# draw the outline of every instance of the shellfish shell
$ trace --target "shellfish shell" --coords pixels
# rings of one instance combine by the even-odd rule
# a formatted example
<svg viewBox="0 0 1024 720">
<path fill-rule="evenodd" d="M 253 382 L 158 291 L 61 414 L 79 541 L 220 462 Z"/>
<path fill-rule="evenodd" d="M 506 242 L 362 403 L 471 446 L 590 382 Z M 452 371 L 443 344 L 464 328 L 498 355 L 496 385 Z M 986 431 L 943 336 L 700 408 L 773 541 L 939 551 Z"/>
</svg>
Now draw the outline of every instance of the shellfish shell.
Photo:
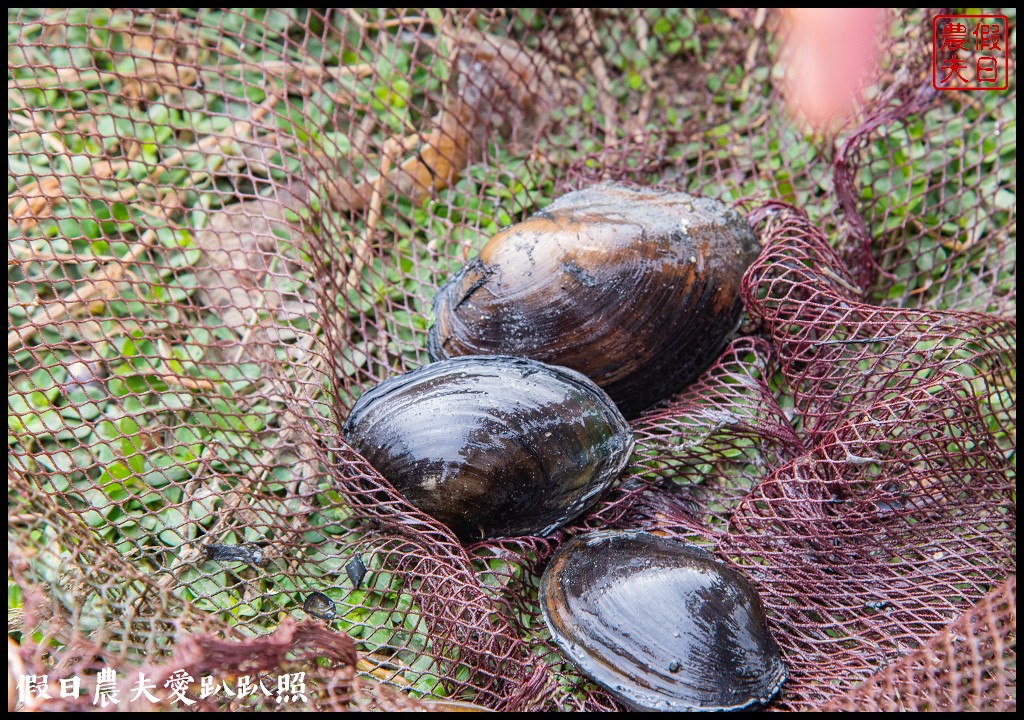
<svg viewBox="0 0 1024 720">
<path fill-rule="evenodd" d="M 763 705 L 778 691 L 787 675 L 777 645 L 768 628 L 763 606 L 751 583 L 739 572 L 723 564 L 701 549 L 639 531 L 600 531 L 574 537 L 557 552 L 543 574 L 539 588 L 542 613 L 553 638 L 568 658 L 582 671 L 634 710 L 741 710 Z"/>
<path fill-rule="evenodd" d="M 630 427 L 607 395 L 581 373 L 521 358 L 490 356 L 457 358 L 427 365 L 407 374 L 390 378 L 364 394 L 353 407 L 343 429 L 347 441 L 414 505 L 450 527 L 461 540 L 520 535 L 546 535 L 583 513 L 621 472 L 635 444 Z"/>
<path fill-rule="evenodd" d="M 541 212 L 495 235 L 474 259 L 442 286 L 433 303 L 435 322 L 428 333 L 428 350 L 433 360 L 463 355 L 497 354 L 527 357 L 581 371 L 604 389 L 628 418 L 689 384 L 716 359 L 741 318 L 740 282 L 746 269 L 758 255 L 759 245 L 747 222 L 735 211 L 716 200 L 689 195 L 605 185 L 563 195 Z"/>
</svg>

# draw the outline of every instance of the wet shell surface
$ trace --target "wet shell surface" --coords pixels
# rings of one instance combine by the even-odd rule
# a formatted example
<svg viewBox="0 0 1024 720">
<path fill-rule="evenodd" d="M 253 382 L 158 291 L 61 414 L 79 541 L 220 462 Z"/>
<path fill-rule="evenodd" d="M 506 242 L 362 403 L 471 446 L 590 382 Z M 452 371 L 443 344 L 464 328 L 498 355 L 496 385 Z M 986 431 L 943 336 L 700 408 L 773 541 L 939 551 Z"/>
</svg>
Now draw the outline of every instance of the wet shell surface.
<svg viewBox="0 0 1024 720">
<path fill-rule="evenodd" d="M 539 596 L 543 615 L 555 642 L 579 669 L 634 710 L 739 710 L 763 706 L 778 691 L 787 675 L 778 648 L 768 628 L 763 605 L 748 579 L 698 548 L 640 531 L 601 531 L 574 537 L 555 554 L 542 577 Z"/>
<path fill-rule="evenodd" d="M 563 195 L 543 211 L 495 235 L 474 259 L 444 284 L 434 301 L 435 322 L 428 334 L 428 347 L 432 359 L 481 354 L 524 356 L 574 369 L 590 377 L 608 393 L 628 418 L 689 384 L 716 359 L 743 312 L 739 292 L 742 274 L 758 255 L 759 245 L 747 222 L 736 212 L 716 200 L 688 195 L 604 185 Z"/>
<path fill-rule="evenodd" d="M 353 407 L 343 431 L 348 442 L 415 506 L 450 527 L 461 540 L 523 535 L 545 535 L 582 514 L 617 477 L 627 462 L 635 442 L 628 424 L 606 394 L 579 372 L 520 358 L 493 356 L 457 358 L 432 364 L 389 379 L 364 394 Z"/>
</svg>

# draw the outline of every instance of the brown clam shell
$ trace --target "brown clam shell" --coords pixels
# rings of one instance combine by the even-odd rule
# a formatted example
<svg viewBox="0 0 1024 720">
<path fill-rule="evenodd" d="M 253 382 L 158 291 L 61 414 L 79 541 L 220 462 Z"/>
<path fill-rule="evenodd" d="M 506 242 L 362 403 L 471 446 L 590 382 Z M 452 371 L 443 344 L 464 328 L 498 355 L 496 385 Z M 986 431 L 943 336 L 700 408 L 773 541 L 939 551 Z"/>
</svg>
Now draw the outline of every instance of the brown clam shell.
<svg viewBox="0 0 1024 720">
<path fill-rule="evenodd" d="M 748 579 L 698 548 L 640 531 L 600 531 L 574 537 L 557 552 L 543 574 L 540 586 L 540 607 L 553 639 L 566 656 L 583 672 L 634 710 L 742 710 L 764 705 L 779 690 L 787 675 L 777 645 L 768 628 L 763 605 Z"/>
<path fill-rule="evenodd" d="M 343 429 L 346 440 L 415 506 L 450 527 L 461 540 L 523 535 L 546 535 L 583 513 L 620 474 L 635 444 L 628 424 L 606 394 L 580 373 L 522 358 L 490 356 L 457 358 L 432 364 L 387 380 L 365 393 L 353 407 Z"/>
<path fill-rule="evenodd" d="M 712 363 L 739 322 L 742 310 L 739 289 L 743 273 L 758 255 L 759 245 L 748 224 L 738 213 L 715 200 L 688 195 L 605 185 L 566 194 L 540 213 L 493 236 L 476 258 L 446 282 L 433 302 L 435 322 L 428 334 L 428 349 L 433 360 L 463 355 L 496 354 L 528 357 L 581 371 L 606 391 L 626 417 L 632 417 L 691 382 Z"/>
</svg>

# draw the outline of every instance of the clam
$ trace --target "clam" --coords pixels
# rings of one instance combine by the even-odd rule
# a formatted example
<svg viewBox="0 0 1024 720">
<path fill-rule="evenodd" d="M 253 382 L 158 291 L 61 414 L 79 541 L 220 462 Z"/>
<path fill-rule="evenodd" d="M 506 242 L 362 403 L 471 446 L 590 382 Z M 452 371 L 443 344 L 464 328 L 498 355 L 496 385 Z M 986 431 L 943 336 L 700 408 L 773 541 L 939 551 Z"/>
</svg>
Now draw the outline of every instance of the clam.
<svg viewBox="0 0 1024 720">
<path fill-rule="evenodd" d="M 435 321 L 428 334 L 428 350 L 433 360 L 463 355 L 498 354 L 528 357 L 581 371 L 605 390 L 628 418 L 690 383 L 715 360 L 741 317 L 740 283 L 744 272 L 757 256 L 760 248 L 748 224 L 739 214 L 718 201 L 688 195 L 605 185 L 563 195 L 542 212 L 495 235 L 474 259 L 444 284 L 433 302 Z"/>
<path fill-rule="evenodd" d="M 699 548 L 639 531 L 600 531 L 574 537 L 558 551 L 541 577 L 540 606 L 552 637 L 568 658 L 583 672 L 631 708 L 653 710 L 741 710 L 763 705 L 778 691 L 787 675 L 777 645 L 769 631 L 762 603 L 750 582 L 739 571 L 729 568 Z"/>
<path fill-rule="evenodd" d="M 385 381 L 364 394 L 353 407 L 343 429 L 346 440 L 415 506 L 450 527 L 461 540 L 520 535 L 546 535 L 583 513 L 622 471 L 635 443 L 628 424 L 606 394 L 579 372 L 520 358 L 491 356 L 458 358 L 431 364 Z"/>
</svg>

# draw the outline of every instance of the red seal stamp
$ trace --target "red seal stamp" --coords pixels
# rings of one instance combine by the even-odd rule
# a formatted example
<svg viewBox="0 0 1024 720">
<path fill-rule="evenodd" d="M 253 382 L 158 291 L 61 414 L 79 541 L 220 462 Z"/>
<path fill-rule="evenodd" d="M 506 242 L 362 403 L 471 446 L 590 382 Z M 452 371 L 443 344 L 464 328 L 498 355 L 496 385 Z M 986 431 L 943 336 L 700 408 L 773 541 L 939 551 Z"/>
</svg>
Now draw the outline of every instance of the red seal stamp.
<svg viewBox="0 0 1024 720">
<path fill-rule="evenodd" d="M 933 42 L 932 75 L 933 87 L 940 90 L 1006 90 L 1009 84 L 1009 41 L 1007 16 L 1001 15 L 963 15 L 941 14 L 933 17 Z"/>
</svg>

